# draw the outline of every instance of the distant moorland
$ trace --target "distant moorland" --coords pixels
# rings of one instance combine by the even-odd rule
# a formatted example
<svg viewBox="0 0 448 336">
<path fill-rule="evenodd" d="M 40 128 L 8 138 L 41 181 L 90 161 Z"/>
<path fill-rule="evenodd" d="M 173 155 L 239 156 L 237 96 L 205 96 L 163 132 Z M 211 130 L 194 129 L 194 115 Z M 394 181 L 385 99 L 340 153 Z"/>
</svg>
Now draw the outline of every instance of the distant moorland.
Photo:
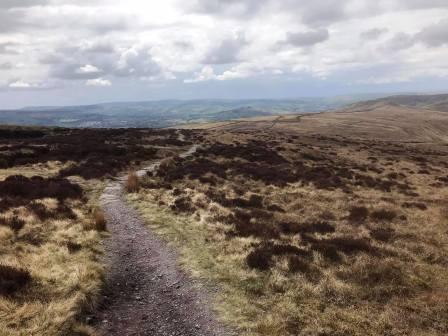
<svg viewBox="0 0 448 336">
<path fill-rule="evenodd" d="M 285 100 L 172 100 L 137 102 L 121 102 L 90 105 L 49 107 L 31 107 L 15 110 L 0 110 L 0 123 L 11 125 L 58 126 L 63 127 L 86 127 L 103 128 L 146 127 L 156 128 L 172 126 L 185 123 L 218 121 L 270 115 L 325 111 L 339 108 L 367 98 L 365 96 L 354 96 L 350 97 L 322 98 L 306 98 Z"/>
</svg>

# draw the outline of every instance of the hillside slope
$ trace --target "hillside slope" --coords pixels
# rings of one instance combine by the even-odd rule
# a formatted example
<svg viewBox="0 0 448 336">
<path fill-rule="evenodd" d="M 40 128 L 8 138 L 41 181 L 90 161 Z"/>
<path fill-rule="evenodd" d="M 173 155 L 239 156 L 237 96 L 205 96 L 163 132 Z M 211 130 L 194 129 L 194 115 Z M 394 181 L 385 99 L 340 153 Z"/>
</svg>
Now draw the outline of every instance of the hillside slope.
<svg viewBox="0 0 448 336">
<path fill-rule="evenodd" d="M 381 104 L 392 105 L 398 105 L 402 106 L 419 108 L 424 109 L 448 112 L 448 94 L 439 94 L 435 95 L 399 95 L 382 98 L 377 99 L 363 102 L 356 103 L 348 107 L 351 110 L 363 110 L 367 108 Z"/>
<path fill-rule="evenodd" d="M 363 106 L 352 107 L 339 111 L 313 114 L 264 117 L 217 123 L 189 125 L 183 125 L 184 128 L 214 129 L 244 132 L 252 130 L 265 130 L 272 129 L 290 132 L 298 132 L 302 134 L 317 134 L 334 135 L 370 139 L 380 139 L 388 141 L 409 142 L 448 142 L 448 113 L 444 112 L 402 106 L 385 103 L 377 102 L 375 103 L 368 103 Z"/>
</svg>

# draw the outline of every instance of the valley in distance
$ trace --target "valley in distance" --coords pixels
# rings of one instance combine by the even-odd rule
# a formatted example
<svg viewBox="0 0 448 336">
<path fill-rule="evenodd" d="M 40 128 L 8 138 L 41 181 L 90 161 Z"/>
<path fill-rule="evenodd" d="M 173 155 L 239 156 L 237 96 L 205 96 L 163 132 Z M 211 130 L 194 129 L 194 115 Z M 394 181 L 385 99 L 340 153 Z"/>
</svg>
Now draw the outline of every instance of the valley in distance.
<svg viewBox="0 0 448 336">
<path fill-rule="evenodd" d="M 318 100 L 172 101 L 128 104 L 128 113 L 122 113 L 126 103 L 79 107 L 35 108 L 0 112 L 0 227 L 0 335 L 56 335 L 83 336 L 106 335 L 194 335 L 299 336 L 386 335 L 439 336 L 448 335 L 448 94 Z"/>
</svg>

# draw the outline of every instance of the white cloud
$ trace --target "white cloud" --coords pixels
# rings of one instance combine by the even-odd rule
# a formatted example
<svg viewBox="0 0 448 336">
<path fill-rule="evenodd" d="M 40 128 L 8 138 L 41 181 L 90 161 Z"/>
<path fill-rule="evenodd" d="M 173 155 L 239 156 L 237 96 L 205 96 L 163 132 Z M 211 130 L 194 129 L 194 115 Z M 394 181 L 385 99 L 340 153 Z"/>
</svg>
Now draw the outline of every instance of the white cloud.
<svg viewBox="0 0 448 336">
<path fill-rule="evenodd" d="M 76 71 L 77 73 L 82 74 L 96 73 L 100 72 L 100 69 L 99 69 L 95 66 L 88 64 L 80 67 Z"/>
<path fill-rule="evenodd" d="M 56 86 L 57 85 L 48 83 L 41 81 L 35 81 L 37 80 L 30 81 L 19 79 L 21 80 L 14 80 L 9 83 L 8 83 L 7 87 L 11 89 L 18 90 L 41 90 L 50 89 L 56 87 Z"/>
<path fill-rule="evenodd" d="M 108 87 L 112 85 L 112 82 L 109 80 L 101 78 L 97 78 L 95 79 L 91 79 L 86 81 L 86 85 L 89 86 L 104 87 Z"/>
<path fill-rule="evenodd" d="M 19 80 L 17 81 L 9 84 L 10 89 L 11 88 L 28 88 L 32 87 L 32 84 L 29 83 L 24 81 Z"/>
</svg>

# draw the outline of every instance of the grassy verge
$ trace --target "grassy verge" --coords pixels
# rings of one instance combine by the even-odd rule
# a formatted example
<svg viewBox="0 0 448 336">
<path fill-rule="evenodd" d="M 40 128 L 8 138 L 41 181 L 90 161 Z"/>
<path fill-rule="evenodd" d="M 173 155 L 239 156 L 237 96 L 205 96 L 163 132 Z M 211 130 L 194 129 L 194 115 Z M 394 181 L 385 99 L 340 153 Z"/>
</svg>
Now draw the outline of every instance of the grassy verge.
<svg viewBox="0 0 448 336">
<path fill-rule="evenodd" d="M 93 305 L 101 286 L 103 275 L 103 267 L 99 259 L 102 253 L 101 244 L 101 234 L 97 231 L 92 218 L 91 210 L 96 202 L 97 196 L 102 186 L 101 182 L 91 183 L 84 191 L 88 200 L 66 199 L 61 206 L 61 201 L 51 197 L 36 198 L 31 201 L 15 200 L 18 204 L 12 204 L 2 211 L 0 229 L 0 263 L 3 267 L 0 271 L 0 280 L 2 289 L 0 295 L 0 334 L 12 336 L 19 335 L 86 335 L 93 334 L 92 330 L 78 322 L 78 318 L 83 311 Z"/>
</svg>

